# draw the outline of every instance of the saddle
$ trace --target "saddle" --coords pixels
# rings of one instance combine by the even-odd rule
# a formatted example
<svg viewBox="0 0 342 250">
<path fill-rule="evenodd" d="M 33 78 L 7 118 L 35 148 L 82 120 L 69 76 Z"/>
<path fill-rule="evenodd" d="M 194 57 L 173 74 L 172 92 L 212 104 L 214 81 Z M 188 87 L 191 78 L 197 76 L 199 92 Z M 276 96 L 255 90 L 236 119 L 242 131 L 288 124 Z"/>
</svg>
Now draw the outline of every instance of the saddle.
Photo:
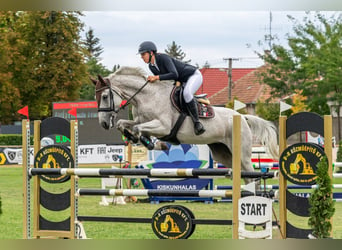
<svg viewBox="0 0 342 250">
<path fill-rule="evenodd" d="M 179 84 L 176 83 L 171 93 L 170 97 L 172 105 L 180 112 L 179 116 L 174 126 L 171 130 L 169 134 L 159 139 L 163 141 L 167 141 L 174 144 L 178 145 L 180 143 L 176 136 L 178 131 L 183 123 L 185 119 L 189 114 L 185 106 L 185 102 L 183 98 L 183 87 Z M 206 95 L 205 93 L 204 95 L 194 96 L 198 109 L 199 118 L 213 118 L 215 115 L 213 108 L 209 105 L 209 100 L 205 99 Z"/>
<path fill-rule="evenodd" d="M 199 118 L 213 118 L 215 115 L 213 108 L 210 104 L 209 100 L 206 98 L 207 94 L 202 94 L 200 95 L 196 95 L 195 94 L 194 99 L 197 105 Z M 176 84 L 171 93 L 170 97 L 172 105 L 179 111 L 177 112 L 183 113 L 187 115 L 189 115 L 189 114 L 185 105 L 185 102 L 183 98 L 183 87 L 177 84 Z"/>
</svg>

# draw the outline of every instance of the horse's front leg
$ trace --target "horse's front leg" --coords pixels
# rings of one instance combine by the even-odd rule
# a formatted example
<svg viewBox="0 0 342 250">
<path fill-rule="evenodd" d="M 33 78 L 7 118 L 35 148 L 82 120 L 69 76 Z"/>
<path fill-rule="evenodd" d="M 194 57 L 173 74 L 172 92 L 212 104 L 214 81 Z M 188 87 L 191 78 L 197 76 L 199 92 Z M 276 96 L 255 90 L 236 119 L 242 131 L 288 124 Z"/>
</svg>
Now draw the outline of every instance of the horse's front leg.
<svg viewBox="0 0 342 250">
<path fill-rule="evenodd" d="M 131 131 L 133 126 L 137 123 L 136 122 L 132 120 L 126 120 L 120 119 L 116 124 L 116 128 L 126 137 L 131 141 L 134 143 L 137 143 L 138 141 L 138 137 L 135 137 L 132 133 Z"/>
<path fill-rule="evenodd" d="M 134 136 L 138 137 L 143 145 L 150 150 L 154 149 L 155 150 L 167 150 L 168 148 L 167 144 L 164 142 L 157 140 L 154 144 L 152 141 L 150 137 L 150 136 L 161 137 L 167 134 L 167 130 L 162 124 L 159 120 L 153 120 L 148 122 L 144 123 L 137 124 L 133 126 L 133 132 Z"/>
<path fill-rule="evenodd" d="M 123 133 L 124 129 L 132 130 L 132 127 L 138 123 L 132 120 L 127 120 L 121 119 L 119 120 L 118 120 L 116 124 L 116 128 L 122 133 Z"/>
<path fill-rule="evenodd" d="M 155 119 L 148 122 L 137 124 L 133 126 L 133 134 L 139 137 L 146 134 L 152 136 L 158 137 L 162 137 L 168 134 L 170 129 L 171 128 L 167 128 L 158 120 Z"/>
</svg>

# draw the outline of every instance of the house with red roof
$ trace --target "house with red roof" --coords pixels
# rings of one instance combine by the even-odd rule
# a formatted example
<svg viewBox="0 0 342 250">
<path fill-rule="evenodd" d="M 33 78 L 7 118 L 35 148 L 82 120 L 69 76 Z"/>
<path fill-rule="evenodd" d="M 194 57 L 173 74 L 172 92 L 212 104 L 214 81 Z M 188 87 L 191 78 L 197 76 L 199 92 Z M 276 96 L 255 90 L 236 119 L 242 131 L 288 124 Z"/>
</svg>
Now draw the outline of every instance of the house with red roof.
<svg viewBox="0 0 342 250">
<path fill-rule="evenodd" d="M 210 99 L 210 97 L 223 89 L 228 86 L 228 69 L 226 68 L 202 68 L 200 70 L 203 76 L 203 83 L 196 93 L 197 94 L 199 94 L 206 93 Z M 232 82 L 236 81 L 245 75 L 255 70 L 255 68 L 234 68 L 236 69 L 232 69 Z"/>
<path fill-rule="evenodd" d="M 265 70 L 265 66 L 262 66 L 258 68 L 250 68 L 232 69 L 232 99 L 236 99 L 246 104 L 247 112 L 250 114 L 255 114 L 255 106 L 258 100 L 267 100 L 270 96 L 270 87 L 267 85 L 261 83 L 258 77 L 259 73 Z M 201 87 L 197 92 L 197 94 L 204 93 L 208 93 L 208 98 L 212 105 L 219 106 L 225 106 L 228 102 L 228 89 L 229 91 L 228 82 L 228 78 L 227 69 L 209 68 L 203 68 L 201 70 L 203 77 L 203 83 Z"/>
</svg>

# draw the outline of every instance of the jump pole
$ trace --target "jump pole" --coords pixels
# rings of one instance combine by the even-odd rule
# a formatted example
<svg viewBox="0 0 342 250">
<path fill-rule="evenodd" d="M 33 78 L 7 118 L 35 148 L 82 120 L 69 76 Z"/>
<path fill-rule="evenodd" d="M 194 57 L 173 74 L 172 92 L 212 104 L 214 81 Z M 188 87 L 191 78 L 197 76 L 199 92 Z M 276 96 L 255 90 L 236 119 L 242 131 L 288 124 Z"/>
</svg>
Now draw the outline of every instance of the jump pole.
<svg viewBox="0 0 342 250">
<path fill-rule="evenodd" d="M 234 172 L 229 169 L 204 169 L 182 168 L 172 169 L 168 168 L 148 169 L 119 169 L 97 168 L 81 168 L 77 169 L 67 168 L 52 168 L 48 169 L 40 168 L 33 168 L 29 170 L 29 176 L 44 175 L 63 175 L 83 177 L 85 178 L 88 177 L 109 177 L 120 178 L 124 177 L 129 178 L 185 178 L 209 179 L 218 178 L 231 178 L 234 176 Z M 258 172 L 247 172 L 243 171 L 245 172 L 237 173 L 243 178 L 261 178 L 265 179 L 270 178 L 278 178 L 278 172 L 268 172 L 264 173 Z"/>
<path fill-rule="evenodd" d="M 238 202 L 241 196 L 241 140 L 241 115 L 233 115 L 232 148 L 232 156 L 233 178 L 233 196 L 232 200 L 233 204 L 233 218 L 232 222 L 233 226 L 232 239 L 239 239 L 238 230 L 239 223 L 238 218 Z"/>
</svg>

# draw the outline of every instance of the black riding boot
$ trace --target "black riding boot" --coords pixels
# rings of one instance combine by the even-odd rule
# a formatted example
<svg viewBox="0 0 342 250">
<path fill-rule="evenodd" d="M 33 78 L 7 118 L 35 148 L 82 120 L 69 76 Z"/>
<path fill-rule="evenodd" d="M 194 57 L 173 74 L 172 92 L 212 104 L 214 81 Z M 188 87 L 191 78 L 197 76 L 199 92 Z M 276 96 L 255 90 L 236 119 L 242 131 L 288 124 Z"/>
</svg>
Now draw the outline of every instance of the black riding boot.
<svg viewBox="0 0 342 250">
<path fill-rule="evenodd" d="M 191 117 L 194 124 L 194 128 L 196 136 L 197 135 L 199 135 L 205 132 L 205 130 L 203 126 L 199 121 L 198 111 L 196 102 L 195 102 L 193 98 L 189 103 L 186 103 L 186 106 L 189 113 Z"/>
</svg>

